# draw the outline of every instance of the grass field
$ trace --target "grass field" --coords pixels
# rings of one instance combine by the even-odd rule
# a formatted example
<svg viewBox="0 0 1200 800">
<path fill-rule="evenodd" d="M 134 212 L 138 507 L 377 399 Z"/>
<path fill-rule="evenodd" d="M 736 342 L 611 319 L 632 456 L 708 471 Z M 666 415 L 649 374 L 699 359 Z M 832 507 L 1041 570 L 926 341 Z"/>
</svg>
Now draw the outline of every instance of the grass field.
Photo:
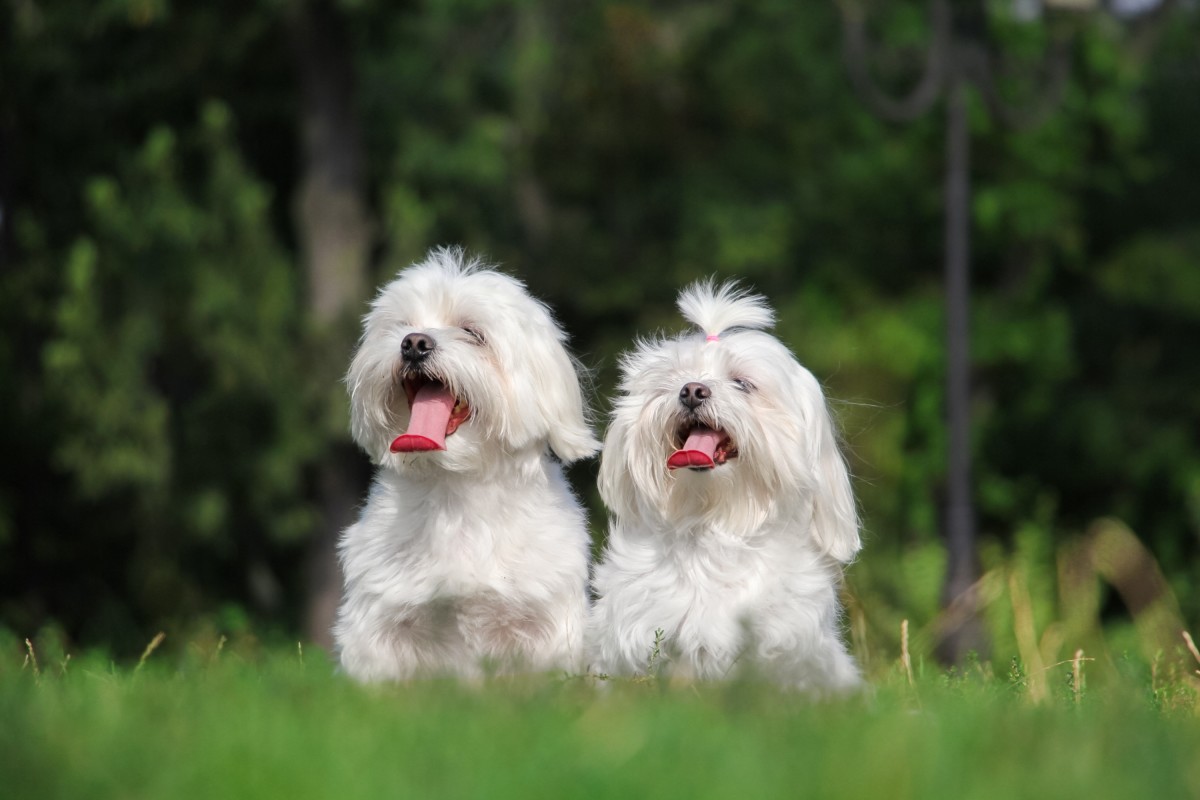
<svg viewBox="0 0 1200 800">
<path fill-rule="evenodd" d="M 37 667 L 5 655 L 0 664 L 0 797 L 53 798 L 605 797 L 1162 798 L 1200 798 L 1200 706 L 1191 672 L 1152 686 L 1140 668 L 1076 696 L 1070 663 L 1047 672 L 1047 699 L 1034 704 L 1018 671 L 998 678 L 982 667 L 956 675 L 926 669 L 911 686 L 899 667 L 876 679 L 871 693 L 821 704 L 748 683 L 713 686 L 669 686 L 657 682 L 597 684 L 586 679 L 546 676 L 493 682 L 476 689 L 438 682 L 364 688 L 335 675 L 323 656 L 278 650 L 252 657 L 226 652 L 203 658 L 152 656 L 138 667 L 118 668 L 97 656 Z"/>
</svg>

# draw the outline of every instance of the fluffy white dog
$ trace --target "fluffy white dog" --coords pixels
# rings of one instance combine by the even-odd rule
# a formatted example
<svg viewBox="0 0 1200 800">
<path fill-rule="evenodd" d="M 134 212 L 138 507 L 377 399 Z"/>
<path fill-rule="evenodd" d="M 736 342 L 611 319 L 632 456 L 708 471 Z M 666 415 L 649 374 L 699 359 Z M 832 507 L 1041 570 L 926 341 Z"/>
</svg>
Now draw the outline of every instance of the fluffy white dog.
<svg viewBox="0 0 1200 800">
<path fill-rule="evenodd" d="M 639 343 L 622 361 L 622 380 L 602 458 L 599 489 L 613 516 L 606 551 L 593 577 L 596 596 L 588 642 L 594 670 L 609 674 L 635 674 L 655 669 L 686 678 L 721 679 L 742 664 L 764 678 L 821 694 L 849 689 L 861 683 L 858 670 L 841 639 L 838 595 L 842 567 L 860 548 L 858 521 L 849 478 L 819 383 L 777 339 L 762 331 L 774 323 L 774 314 L 761 297 L 742 292 L 734 285 L 695 284 L 680 295 L 678 306 L 699 331 Z"/>
<path fill-rule="evenodd" d="M 359 680 L 404 679 L 415 675 L 442 674 L 475 677 L 491 670 L 578 668 L 583 654 L 589 539 L 582 510 L 564 479 L 560 465 L 594 454 L 599 445 L 589 428 L 575 363 L 564 347 L 565 336 L 545 305 L 529 296 L 519 281 L 465 258 L 461 249 L 438 249 L 381 290 L 366 318 L 362 340 L 347 375 L 354 438 L 379 468 L 360 520 L 345 531 L 340 546 L 346 593 L 333 631 L 343 670 Z"/>
</svg>

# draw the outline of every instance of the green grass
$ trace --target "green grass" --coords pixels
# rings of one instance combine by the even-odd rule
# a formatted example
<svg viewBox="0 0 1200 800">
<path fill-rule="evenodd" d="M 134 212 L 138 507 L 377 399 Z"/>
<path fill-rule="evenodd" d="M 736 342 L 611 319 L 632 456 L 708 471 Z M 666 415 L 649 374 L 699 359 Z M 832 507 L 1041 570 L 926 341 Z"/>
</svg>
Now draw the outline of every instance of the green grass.
<svg viewBox="0 0 1200 800">
<path fill-rule="evenodd" d="M 437 682 L 363 688 L 335 674 L 322 658 L 289 652 L 268 653 L 250 661 L 230 653 L 169 666 L 169 658 L 155 653 L 140 670 L 118 668 L 94 657 L 57 665 L 0 663 L 0 795 L 9 798 L 48 798 L 613 797 L 751 798 L 767 796 L 925 798 L 1200 797 L 1200 716 L 1191 679 L 1154 691 L 1140 678 L 1120 679 L 1074 700 L 1067 667 L 1055 669 L 1049 700 L 1034 706 L 1019 679 L 986 677 L 986 670 L 968 671 L 968 678 L 927 674 L 912 687 L 894 670 L 866 696 L 822 704 L 752 684 L 673 688 L 657 683 L 611 683 L 601 690 L 581 679 L 527 678 L 472 688 Z"/>
</svg>

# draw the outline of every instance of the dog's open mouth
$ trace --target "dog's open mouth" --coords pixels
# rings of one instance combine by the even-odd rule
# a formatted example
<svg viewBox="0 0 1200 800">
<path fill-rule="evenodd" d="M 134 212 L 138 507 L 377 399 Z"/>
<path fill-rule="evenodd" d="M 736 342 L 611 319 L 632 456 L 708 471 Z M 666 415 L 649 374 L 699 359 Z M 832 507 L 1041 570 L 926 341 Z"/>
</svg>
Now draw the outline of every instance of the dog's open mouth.
<svg viewBox="0 0 1200 800">
<path fill-rule="evenodd" d="M 676 434 L 676 449 L 667 460 L 669 470 L 684 468 L 695 470 L 711 469 L 737 456 L 738 452 L 730 437 L 724 431 L 699 424 L 695 425 L 688 424 L 681 427 Z"/>
<path fill-rule="evenodd" d="M 391 443 L 390 449 L 393 453 L 444 450 L 446 438 L 454 433 L 471 414 L 471 408 L 466 400 L 455 396 L 447 386 L 439 381 L 420 375 L 410 375 L 403 380 L 403 386 L 410 406 L 410 422 L 407 430 Z"/>
</svg>

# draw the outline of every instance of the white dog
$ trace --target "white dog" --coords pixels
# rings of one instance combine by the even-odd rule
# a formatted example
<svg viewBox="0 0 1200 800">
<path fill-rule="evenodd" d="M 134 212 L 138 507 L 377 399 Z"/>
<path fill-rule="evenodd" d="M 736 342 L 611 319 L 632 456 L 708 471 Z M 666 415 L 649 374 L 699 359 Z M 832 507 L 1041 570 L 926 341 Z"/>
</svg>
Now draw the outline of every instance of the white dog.
<svg viewBox="0 0 1200 800">
<path fill-rule="evenodd" d="M 589 632 L 593 669 L 605 674 L 633 674 L 660 669 L 685 678 L 721 679 L 743 664 L 764 678 L 821 694 L 849 689 L 861 683 L 858 670 L 841 639 L 838 595 L 842 563 L 849 562 L 860 548 L 858 521 L 849 478 L 819 383 L 778 340 L 761 330 L 772 326 L 775 316 L 762 297 L 745 294 L 734 285 L 697 284 L 681 293 L 678 307 L 699 331 L 643 342 L 622 360 L 622 380 L 602 458 L 599 489 L 613 516 L 607 547 L 593 579 L 597 596 Z"/>
<path fill-rule="evenodd" d="M 379 468 L 360 520 L 345 531 L 340 546 L 346 593 L 333 631 L 343 670 L 359 680 L 404 679 L 415 675 L 442 674 L 475 677 L 487 670 L 579 668 L 583 653 L 589 538 L 582 509 L 564 479 L 560 465 L 594 454 L 599 445 L 589 428 L 575 364 L 564 347 L 565 337 L 546 306 L 529 296 L 519 281 L 464 258 L 461 249 L 438 249 L 381 290 L 366 318 L 362 340 L 347 375 L 354 438 Z"/>
</svg>

